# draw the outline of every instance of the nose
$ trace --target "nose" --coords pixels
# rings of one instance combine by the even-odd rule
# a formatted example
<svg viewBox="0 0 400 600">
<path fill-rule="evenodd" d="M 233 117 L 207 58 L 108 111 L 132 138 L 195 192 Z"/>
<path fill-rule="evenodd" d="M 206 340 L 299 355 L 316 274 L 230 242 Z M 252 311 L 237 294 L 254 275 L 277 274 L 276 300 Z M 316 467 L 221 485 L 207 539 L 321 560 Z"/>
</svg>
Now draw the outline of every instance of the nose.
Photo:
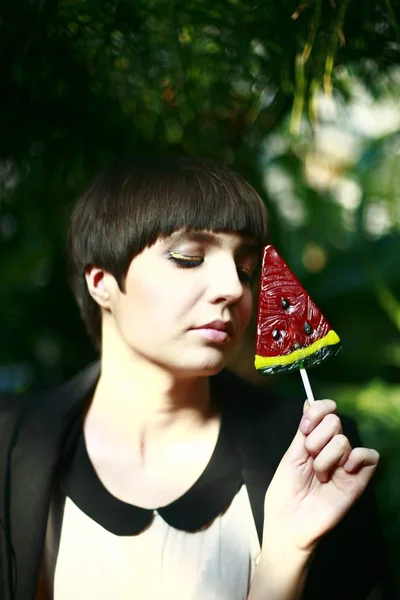
<svg viewBox="0 0 400 600">
<path fill-rule="evenodd" d="M 214 303 L 225 302 L 228 304 L 232 304 L 238 302 L 242 297 L 244 292 L 244 288 L 238 274 L 237 267 L 234 260 L 227 261 L 223 261 L 213 270 L 208 294 L 210 302 Z"/>
</svg>

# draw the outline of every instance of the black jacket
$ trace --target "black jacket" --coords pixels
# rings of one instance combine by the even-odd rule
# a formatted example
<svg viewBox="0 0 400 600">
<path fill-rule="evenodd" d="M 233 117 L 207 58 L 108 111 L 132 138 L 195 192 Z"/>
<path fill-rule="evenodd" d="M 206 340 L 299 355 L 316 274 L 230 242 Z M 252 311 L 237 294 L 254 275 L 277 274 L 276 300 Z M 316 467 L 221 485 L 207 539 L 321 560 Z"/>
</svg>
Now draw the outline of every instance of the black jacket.
<svg viewBox="0 0 400 600">
<path fill-rule="evenodd" d="M 1 399 L 0 407 L 0 600 L 34 600 L 42 558 L 49 505 L 60 456 L 70 425 L 86 405 L 88 395 L 95 385 L 99 375 L 99 364 L 95 364 L 57 388 L 21 396 Z M 217 388 L 222 410 L 231 428 L 243 479 L 247 487 L 260 542 L 263 528 L 263 508 L 265 492 L 279 462 L 292 440 L 301 417 L 302 402 L 268 397 L 268 392 L 255 388 L 226 371 L 212 379 Z M 304 596 L 305 600 L 365 600 L 376 585 L 383 582 L 388 586 L 386 552 L 371 485 L 342 522 L 320 542 L 311 565 Z M 359 446 L 360 442 L 354 423 L 343 417 L 344 431 L 354 446 Z M 394 598 L 386 588 L 384 599 Z"/>
</svg>

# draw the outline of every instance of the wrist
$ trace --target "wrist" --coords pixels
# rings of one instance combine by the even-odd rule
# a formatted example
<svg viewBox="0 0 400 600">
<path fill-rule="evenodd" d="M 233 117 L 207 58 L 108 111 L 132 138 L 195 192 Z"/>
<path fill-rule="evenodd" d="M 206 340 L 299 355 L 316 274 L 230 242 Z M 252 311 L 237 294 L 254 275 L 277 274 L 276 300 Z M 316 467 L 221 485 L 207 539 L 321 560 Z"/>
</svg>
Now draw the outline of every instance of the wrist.
<svg viewBox="0 0 400 600">
<path fill-rule="evenodd" d="M 280 555 L 285 560 L 290 558 L 296 565 L 300 565 L 304 563 L 308 563 L 310 559 L 313 555 L 318 545 L 318 540 L 312 541 L 306 536 L 299 533 L 296 527 L 284 526 L 281 522 L 271 524 L 271 520 L 264 520 L 262 551 L 269 557 Z"/>
<path fill-rule="evenodd" d="M 249 597 L 249 600 L 266 600 L 297 600 L 301 598 L 313 553 L 312 552 L 299 549 L 278 543 L 277 544 L 265 543 L 262 547 L 257 569 Z"/>
<path fill-rule="evenodd" d="M 283 570 L 289 570 L 300 573 L 308 568 L 314 553 L 313 550 L 306 550 L 280 543 L 266 543 L 262 545 L 259 563 L 261 565 L 272 567 L 278 571 Z"/>
</svg>

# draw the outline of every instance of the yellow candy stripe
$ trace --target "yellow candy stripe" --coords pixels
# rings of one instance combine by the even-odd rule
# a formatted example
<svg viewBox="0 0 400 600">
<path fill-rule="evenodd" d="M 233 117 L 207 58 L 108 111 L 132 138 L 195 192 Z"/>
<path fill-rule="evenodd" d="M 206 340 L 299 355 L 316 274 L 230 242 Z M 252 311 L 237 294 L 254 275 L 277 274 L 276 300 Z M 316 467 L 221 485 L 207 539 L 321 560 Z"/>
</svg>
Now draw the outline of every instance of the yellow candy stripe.
<svg viewBox="0 0 400 600">
<path fill-rule="evenodd" d="M 327 335 L 320 339 L 315 341 L 314 343 L 307 347 L 297 349 L 290 353 L 291 354 L 269 357 L 264 357 L 259 355 L 255 355 L 255 368 L 258 369 L 271 366 L 280 365 L 288 365 L 311 355 L 318 351 L 322 347 L 336 344 L 341 342 L 337 334 L 332 329 Z"/>
</svg>

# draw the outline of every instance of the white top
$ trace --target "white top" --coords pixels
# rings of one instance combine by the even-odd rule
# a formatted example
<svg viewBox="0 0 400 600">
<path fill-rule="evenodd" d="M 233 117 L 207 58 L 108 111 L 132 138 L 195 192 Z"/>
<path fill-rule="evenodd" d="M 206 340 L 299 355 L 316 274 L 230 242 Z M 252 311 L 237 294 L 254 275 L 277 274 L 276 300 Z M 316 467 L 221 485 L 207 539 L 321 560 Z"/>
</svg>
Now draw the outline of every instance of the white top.
<svg viewBox="0 0 400 600">
<path fill-rule="evenodd" d="M 243 484 L 228 508 L 206 527 L 195 533 L 178 530 L 167 524 L 156 511 L 149 526 L 137 536 L 118 536 L 108 531 L 85 514 L 67 496 L 64 511 L 60 543 L 54 578 L 54 600 L 246 600 L 260 551 L 260 547 L 246 487 Z"/>
</svg>

